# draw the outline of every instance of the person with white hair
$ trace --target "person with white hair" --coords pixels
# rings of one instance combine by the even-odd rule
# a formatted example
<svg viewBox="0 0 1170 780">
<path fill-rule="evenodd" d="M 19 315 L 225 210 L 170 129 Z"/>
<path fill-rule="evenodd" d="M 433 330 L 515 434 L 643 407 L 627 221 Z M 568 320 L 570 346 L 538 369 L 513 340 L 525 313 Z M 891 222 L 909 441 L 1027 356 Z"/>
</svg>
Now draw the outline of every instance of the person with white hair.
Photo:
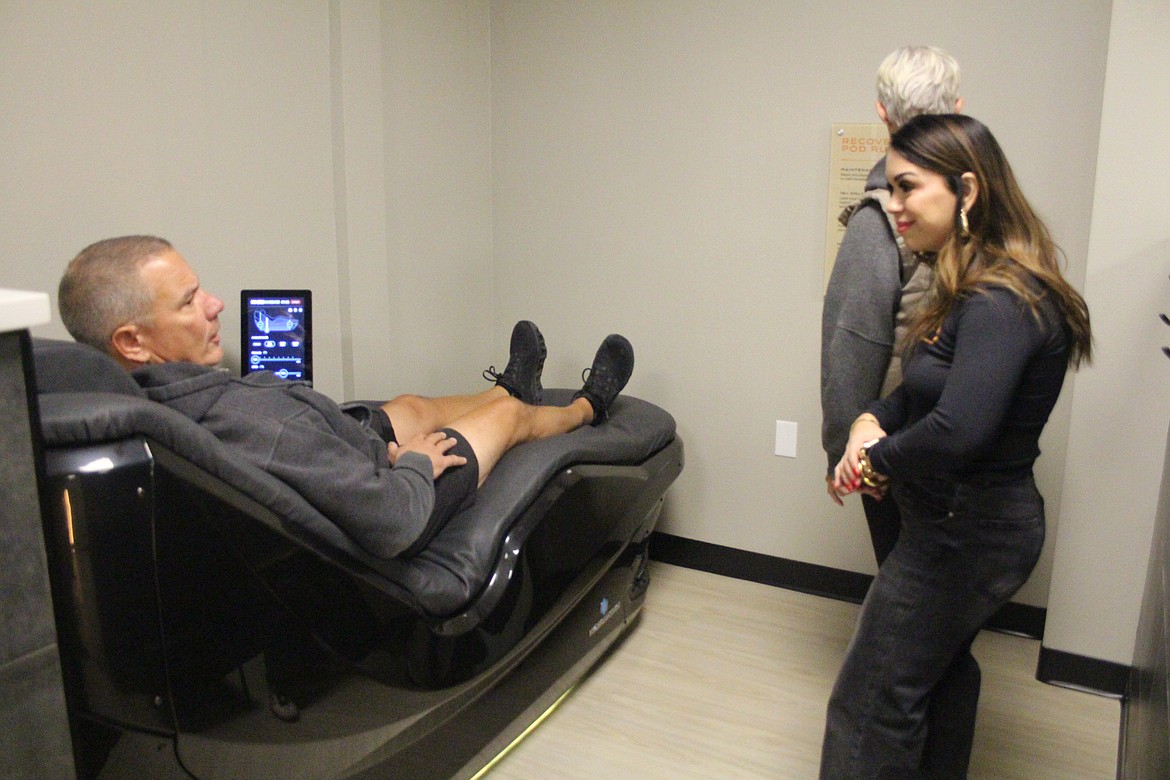
<svg viewBox="0 0 1170 780">
<path fill-rule="evenodd" d="M 843 499 L 833 484 L 834 470 L 844 454 L 853 421 L 874 401 L 891 393 L 900 383 L 904 336 L 912 313 L 931 284 L 931 266 L 907 248 L 886 208 L 891 196 L 884 157 L 869 172 L 864 196 L 840 216 L 846 228 L 825 295 L 822 322 L 821 396 L 823 413 L 822 442 L 828 459 L 827 488 L 830 498 L 841 506 Z M 887 55 L 878 68 L 876 112 L 891 134 L 918 115 L 960 112 L 965 102 L 959 94 L 960 69 L 954 57 L 934 46 L 903 46 Z M 953 706 L 932 707 L 924 764 L 945 775 L 951 767 L 965 767 L 969 757 L 966 725 L 975 713 L 955 719 Z M 864 487 L 859 491 L 875 556 L 879 567 L 895 547 L 902 525 L 901 511 L 893 495 L 883 495 Z M 977 666 L 968 649 L 938 685 L 935 702 L 971 702 L 972 672 Z"/>
<path fill-rule="evenodd" d="M 930 284 L 930 268 L 906 248 L 884 208 L 890 194 L 883 157 L 868 174 L 865 197 L 845 210 L 841 218 L 847 226 L 825 295 L 822 321 L 821 395 L 823 419 L 821 440 L 828 459 L 828 481 L 845 450 L 850 424 L 871 402 L 890 393 L 901 380 L 900 340 L 910 313 Z M 904 46 L 888 54 L 878 68 L 876 112 L 891 134 L 917 114 L 959 113 L 965 101 L 958 93 L 960 72 L 956 59 L 934 46 Z M 894 499 L 865 495 L 862 500 L 877 561 L 879 566 L 896 542 L 901 518 Z M 839 505 L 842 501 L 829 483 L 828 493 Z"/>
</svg>

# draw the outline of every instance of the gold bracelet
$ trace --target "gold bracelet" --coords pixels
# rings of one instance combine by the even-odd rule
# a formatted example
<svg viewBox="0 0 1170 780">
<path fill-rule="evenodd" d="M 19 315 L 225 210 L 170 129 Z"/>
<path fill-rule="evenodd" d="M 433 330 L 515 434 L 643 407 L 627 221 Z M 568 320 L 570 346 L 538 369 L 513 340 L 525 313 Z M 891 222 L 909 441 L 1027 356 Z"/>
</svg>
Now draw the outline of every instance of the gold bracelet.
<svg viewBox="0 0 1170 780">
<path fill-rule="evenodd" d="M 870 413 L 863 413 L 857 417 L 851 425 L 850 432 L 856 427 L 856 425 L 863 421 L 871 421 L 880 427 L 880 422 L 876 417 L 876 416 Z"/>
<path fill-rule="evenodd" d="M 877 472 L 873 467 L 868 455 L 868 449 L 876 444 L 880 439 L 875 438 L 863 444 L 859 451 L 859 459 L 861 471 L 860 475 L 863 483 L 870 487 L 880 489 L 885 487 L 888 483 L 890 478 Z"/>
</svg>

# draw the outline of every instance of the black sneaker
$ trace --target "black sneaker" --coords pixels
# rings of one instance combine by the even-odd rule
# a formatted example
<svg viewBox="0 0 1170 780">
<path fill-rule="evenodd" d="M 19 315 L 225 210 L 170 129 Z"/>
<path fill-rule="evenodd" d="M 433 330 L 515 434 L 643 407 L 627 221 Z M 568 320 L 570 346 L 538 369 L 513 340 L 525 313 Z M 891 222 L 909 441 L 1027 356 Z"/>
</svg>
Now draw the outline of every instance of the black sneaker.
<svg viewBox="0 0 1170 780">
<path fill-rule="evenodd" d="M 608 418 L 608 409 L 631 377 L 634 365 L 634 355 L 632 346 L 626 338 L 617 334 L 611 334 L 605 338 L 597 352 L 592 367 L 583 372 L 584 387 L 573 395 L 574 399 L 582 397 L 586 398 L 594 408 L 595 415 L 592 424 L 596 426 Z"/>
<path fill-rule="evenodd" d="M 520 321 L 515 324 L 511 337 L 509 362 L 503 372 L 496 372 L 494 365 L 483 371 L 483 377 L 508 391 L 513 396 L 528 404 L 539 404 L 542 400 L 541 374 L 546 356 L 546 350 L 543 337 L 536 325 L 529 321 Z"/>
</svg>

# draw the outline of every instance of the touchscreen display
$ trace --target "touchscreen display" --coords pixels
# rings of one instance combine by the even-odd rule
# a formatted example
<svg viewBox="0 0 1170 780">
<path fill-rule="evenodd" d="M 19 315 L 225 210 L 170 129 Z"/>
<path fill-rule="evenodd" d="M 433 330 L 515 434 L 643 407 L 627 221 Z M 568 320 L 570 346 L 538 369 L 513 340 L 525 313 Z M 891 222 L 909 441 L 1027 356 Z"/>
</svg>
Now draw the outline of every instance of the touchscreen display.
<svg viewBox="0 0 1170 780">
<path fill-rule="evenodd" d="M 252 289 L 241 291 L 241 374 L 267 370 L 282 378 L 312 383 L 312 345 L 311 290 Z"/>
</svg>

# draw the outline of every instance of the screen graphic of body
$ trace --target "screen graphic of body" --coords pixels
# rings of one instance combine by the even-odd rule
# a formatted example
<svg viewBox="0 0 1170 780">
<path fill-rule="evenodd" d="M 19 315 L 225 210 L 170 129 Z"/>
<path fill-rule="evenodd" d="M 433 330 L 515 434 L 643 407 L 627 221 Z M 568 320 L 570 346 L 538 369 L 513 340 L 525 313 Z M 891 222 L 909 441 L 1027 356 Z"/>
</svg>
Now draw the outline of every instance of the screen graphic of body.
<svg viewBox="0 0 1170 780">
<path fill-rule="evenodd" d="M 267 369 L 283 379 L 311 381 L 308 325 L 309 321 L 306 298 L 302 296 L 270 296 L 256 295 L 245 298 L 245 310 L 242 314 L 248 328 L 243 359 L 245 373 Z"/>
</svg>

